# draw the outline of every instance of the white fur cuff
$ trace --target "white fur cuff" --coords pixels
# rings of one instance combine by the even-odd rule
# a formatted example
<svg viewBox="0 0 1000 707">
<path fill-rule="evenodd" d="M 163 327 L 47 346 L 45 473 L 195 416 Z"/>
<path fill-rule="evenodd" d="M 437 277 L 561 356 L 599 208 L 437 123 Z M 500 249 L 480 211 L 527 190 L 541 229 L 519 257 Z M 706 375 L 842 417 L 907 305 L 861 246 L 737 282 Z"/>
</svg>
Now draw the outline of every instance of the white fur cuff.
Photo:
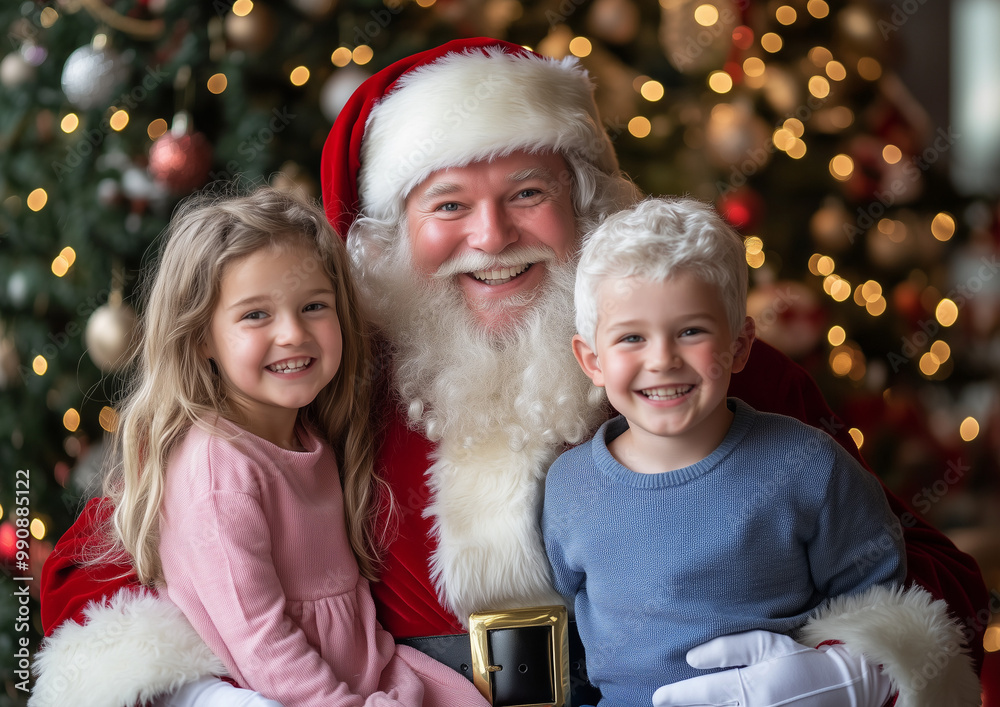
<svg viewBox="0 0 1000 707">
<path fill-rule="evenodd" d="M 850 652 L 864 655 L 873 662 L 881 665 L 898 693 L 896 707 L 978 707 L 980 703 L 980 686 L 965 648 L 961 626 L 950 617 L 944 601 L 934 600 L 926 590 L 915 586 L 904 590 L 876 587 L 861 595 L 835 598 L 804 627 L 798 639 L 809 646 L 830 640 L 841 641 Z"/>
<path fill-rule="evenodd" d="M 85 611 L 86 623 L 82 625 L 67 621 L 45 640 L 35 659 L 33 670 L 38 678 L 28 703 L 29 707 L 132 707 L 157 695 L 175 690 L 183 684 L 206 676 L 227 674 L 224 667 L 174 605 L 148 592 L 123 590 L 103 604 L 92 603 Z"/>
</svg>

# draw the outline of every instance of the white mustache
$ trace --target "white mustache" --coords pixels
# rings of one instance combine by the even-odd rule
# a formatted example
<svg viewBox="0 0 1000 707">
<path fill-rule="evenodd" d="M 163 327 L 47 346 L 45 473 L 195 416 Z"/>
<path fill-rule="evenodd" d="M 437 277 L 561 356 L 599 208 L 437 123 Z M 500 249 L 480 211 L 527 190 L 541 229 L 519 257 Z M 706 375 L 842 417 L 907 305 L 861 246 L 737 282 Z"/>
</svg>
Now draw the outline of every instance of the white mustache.
<svg viewBox="0 0 1000 707">
<path fill-rule="evenodd" d="M 459 255 L 443 263 L 433 275 L 434 279 L 443 279 L 480 270 L 492 270 L 540 262 L 557 261 L 557 256 L 550 247 L 538 245 L 539 246 L 529 246 L 492 255 L 486 253 L 470 252 Z"/>
</svg>

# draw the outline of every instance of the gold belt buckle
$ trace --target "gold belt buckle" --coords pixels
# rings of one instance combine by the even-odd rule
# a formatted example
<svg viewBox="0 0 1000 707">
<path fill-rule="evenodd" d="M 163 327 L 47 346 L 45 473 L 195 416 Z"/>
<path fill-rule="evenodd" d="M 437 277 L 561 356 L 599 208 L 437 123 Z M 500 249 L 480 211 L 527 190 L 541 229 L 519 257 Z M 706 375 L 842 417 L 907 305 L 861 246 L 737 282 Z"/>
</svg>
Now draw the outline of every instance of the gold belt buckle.
<svg viewBox="0 0 1000 707">
<path fill-rule="evenodd" d="M 491 630 L 531 627 L 550 627 L 549 642 L 550 670 L 553 701 L 513 706 L 511 707 L 564 707 L 570 689 L 569 670 L 568 627 L 567 612 L 565 606 L 545 606 L 471 614 L 469 621 L 473 682 L 482 695 L 493 705 L 493 683 L 491 674 L 503 667 L 491 664 L 489 653 L 488 634 Z"/>
</svg>

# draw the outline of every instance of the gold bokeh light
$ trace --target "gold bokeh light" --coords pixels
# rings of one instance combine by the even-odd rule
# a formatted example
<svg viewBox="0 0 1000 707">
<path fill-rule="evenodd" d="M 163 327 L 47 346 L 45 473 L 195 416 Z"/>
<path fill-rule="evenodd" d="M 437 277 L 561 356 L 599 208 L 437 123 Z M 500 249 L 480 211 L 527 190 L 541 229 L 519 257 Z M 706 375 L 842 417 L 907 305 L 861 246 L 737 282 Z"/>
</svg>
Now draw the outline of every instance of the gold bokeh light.
<svg viewBox="0 0 1000 707">
<path fill-rule="evenodd" d="M 635 137 L 640 138 L 645 138 L 651 133 L 651 123 L 648 118 L 641 116 L 636 116 L 629 121 L 628 126 L 629 133 Z"/>
<path fill-rule="evenodd" d="M 711 73 L 708 78 L 708 85 L 715 93 L 724 94 L 732 90 L 733 86 L 733 81 L 731 76 L 726 71 L 718 70 Z"/>
<path fill-rule="evenodd" d="M 944 298 L 938 304 L 935 310 L 935 317 L 942 326 L 949 327 L 953 325 L 957 321 L 958 315 L 958 308 L 955 302 L 948 298 Z"/>
<path fill-rule="evenodd" d="M 700 25 L 704 27 L 712 27 L 719 21 L 719 13 L 718 8 L 711 4 L 707 3 L 699 6 L 695 9 L 694 14 L 695 21 Z"/>
<path fill-rule="evenodd" d="M 970 442 L 978 437 L 980 430 L 979 422 L 973 417 L 969 416 L 964 419 L 960 425 L 959 433 L 963 441 Z"/>
<path fill-rule="evenodd" d="M 938 241 L 948 241 L 954 236 L 956 229 L 956 225 L 954 217 L 950 214 L 946 212 L 941 212 L 936 214 L 931 223 L 931 233 Z"/>
<path fill-rule="evenodd" d="M 588 38 L 581 36 L 576 36 L 569 43 L 569 50 L 575 57 L 582 58 L 588 57 L 592 53 L 593 47 L 591 42 Z"/>
<path fill-rule="evenodd" d="M 830 160 L 829 167 L 830 172 L 834 178 L 840 181 L 846 181 L 852 177 L 854 170 L 854 162 L 852 157 L 842 153 L 837 155 Z"/>
<path fill-rule="evenodd" d="M 797 18 L 797 13 L 795 9 L 789 5 L 782 5 L 776 9 L 775 16 L 776 20 L 781 24 L 787 26 L 793 24 Z"/>
<path fill-rule="evenodd" d="M 655 102 L 661 100 L 665 94 L 665 90 L 663 85 L 661 82 L 654 80 L 650 80 L 643 83 L 640 89 L 640 93 L 646 101 Z"/>
<path fill-rule="evenodd" d="M 769 53 L 776 53 L 782 49 L 783 41 L 780 36 L 772 32 L 768 32 L 761 36 L 761 45 L 763 49 Z"/>
</svg>

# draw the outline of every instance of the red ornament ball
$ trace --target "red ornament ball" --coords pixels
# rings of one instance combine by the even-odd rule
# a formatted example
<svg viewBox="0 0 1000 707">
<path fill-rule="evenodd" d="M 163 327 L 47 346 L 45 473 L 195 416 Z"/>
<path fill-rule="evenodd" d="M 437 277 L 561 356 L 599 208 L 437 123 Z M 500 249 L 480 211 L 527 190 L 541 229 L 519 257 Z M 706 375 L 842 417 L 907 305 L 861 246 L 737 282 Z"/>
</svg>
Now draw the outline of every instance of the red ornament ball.
<svg viewBox="0 0 1000 707">
<path fill-rule="evenodd" d="M 764 201 L 758 193 L 749 187 L 742 187 L 721 196 L 717 199 L 716 207 L 721 216 L 735 229 L 743 233 L 752 232 L 760 223 L 764 214 Z"/>
<path fill-rule="evenodd" d="M 17 549 L 16 546 L 17 541 L 16 530 L 13 523 L 8 521 L 0 524 L 0 562 L 7 564 L 12 563 L 16 556 Z"/>
<path fill-rule="evenodd" d="M 167 186 L 172 192 L 180 194 L 192 192 L 204 185 L 208 181 L 212 160 L 212 148 L 207 138 L 199 132 L 178 135 L 168 131 L 150 146 L 148 170 L 153 177 Z"/>
</svg>

